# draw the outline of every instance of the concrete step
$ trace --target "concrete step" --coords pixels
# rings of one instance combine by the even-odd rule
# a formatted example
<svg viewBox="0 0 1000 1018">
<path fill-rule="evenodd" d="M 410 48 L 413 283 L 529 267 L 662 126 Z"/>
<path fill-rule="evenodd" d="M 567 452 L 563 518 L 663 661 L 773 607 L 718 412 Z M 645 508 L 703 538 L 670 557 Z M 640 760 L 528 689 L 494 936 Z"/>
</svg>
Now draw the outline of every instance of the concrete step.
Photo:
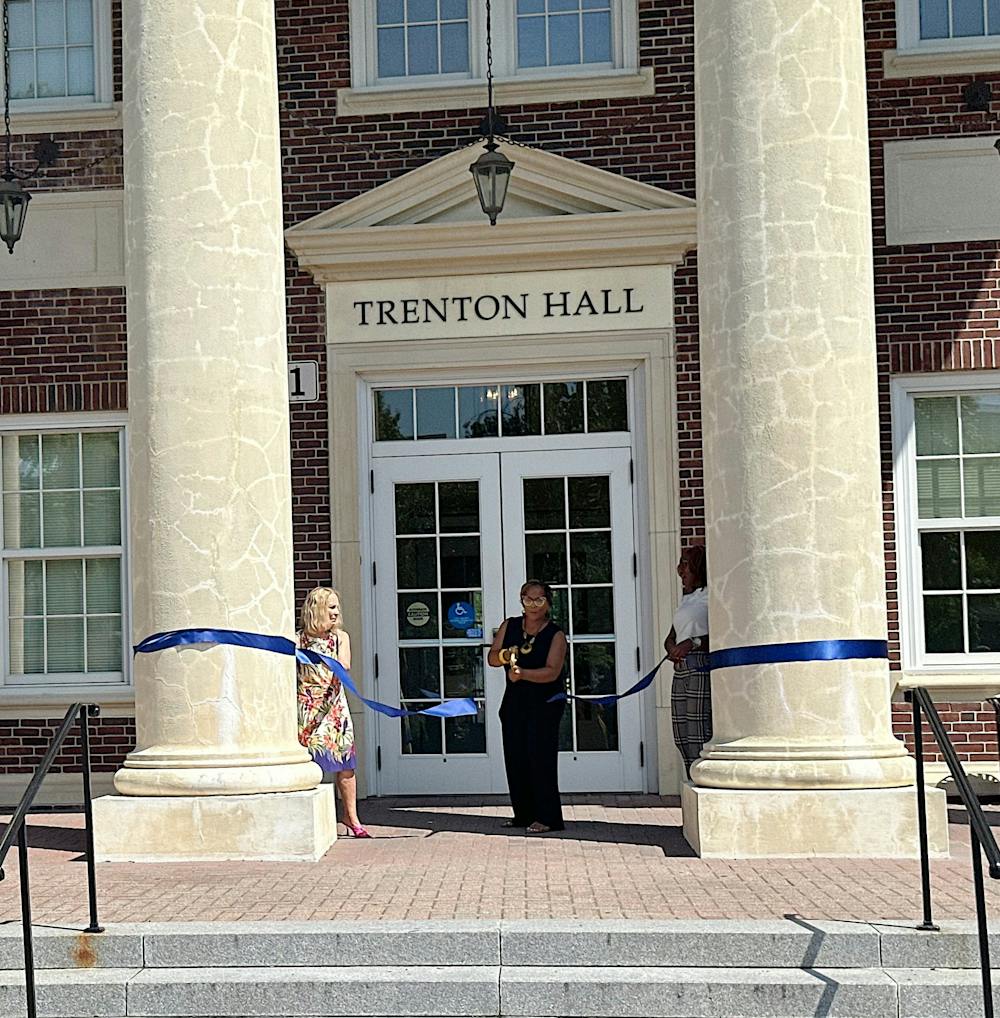
<svg viewBox="0 0 1000 1018">
<path fill-rule="evenodd" d="M 375 1018 L 482 1018 L 486 1016 L 514 1018 L 816 1018 L 970 1018 L 982 1012 L 978 973 L 970 970 L 936 970 L 711 968 L 429 967 L 255 968 L 251 969 L 47 970 L 39 974 L 38 995 L 40 1018 Z M 7 1018 L 24 1016 L 23 975 L 0 973 L 0 1014 Z"/>
<path fill-rule="evenodd" d="M 877 924 L 796 920 L 762 921 L 561 921 L 411 921 L 192 923 L 111 924 L 103 934 L 92 935 L 40 926 L 34 932 L 36 964 L 39 969 L 150 968 L 288 966 L 322 967 L 355 966 L 544 966 L 788 968 L 977 968 L 979 963 L 975 922 L 943 922 L 941 933 L 917 932 L 912 921 Z M 19 924 L 0 925 L 0 970 L 22 968 L 23 951 Z M 992 957 L 1000 964 L 1000 923 L 990 937 Z"/>
</svg>

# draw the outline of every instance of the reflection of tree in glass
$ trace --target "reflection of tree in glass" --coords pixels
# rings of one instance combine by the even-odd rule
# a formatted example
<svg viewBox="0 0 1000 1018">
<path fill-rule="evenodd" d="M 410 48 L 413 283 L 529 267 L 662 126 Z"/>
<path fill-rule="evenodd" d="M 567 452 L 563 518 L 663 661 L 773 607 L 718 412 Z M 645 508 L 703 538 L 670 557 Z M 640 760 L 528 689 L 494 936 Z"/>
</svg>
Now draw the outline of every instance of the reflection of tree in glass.
<svg viewBox="0 0 1000 1018">
<path fill-rule="evenodd" d="M 376 398 L 376 434 L 378 439 L 383 441 L 400 440 L 406 438 L 400 426 L 401 413 L 392 411 L 384 399 Z"/>
<path fill-rule="evenodd" d="M 475 417 L 464 422 L 464 437 L 471 438 L 488 438 L 497 436 L 497 417 L 495 409 L 488 409 L 483 411 Z"/>
<path fill-rule="evenodd" d="M 587 381 L 588 430 L 592 432 L 628 431 L 627 419 L 626 384 L 624 379 L 602 381 Z"/>
<path fill-rule="evenodd" d="M 963 646 L 962 600 L 960 596 L 935 596 L 925 598 L 925 645 L 928 653 L 962 653 Z"/>
</svg>

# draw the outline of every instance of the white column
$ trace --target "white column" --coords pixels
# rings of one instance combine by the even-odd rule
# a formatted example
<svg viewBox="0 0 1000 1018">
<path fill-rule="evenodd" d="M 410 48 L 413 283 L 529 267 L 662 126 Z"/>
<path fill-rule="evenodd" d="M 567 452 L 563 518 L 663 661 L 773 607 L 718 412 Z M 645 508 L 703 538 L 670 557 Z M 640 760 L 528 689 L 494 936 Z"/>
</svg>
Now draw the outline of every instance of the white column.
<svg viewBox="0 0 1000 1018">
<path fill-rule="evenodd" d="M 136 0 L 125 5 L 123 49 L 129 381 L 129 478 L 133 637 L 137 640 L 159 631 L 191 627 L 219 627 L 290 636 L 294 631 L 283 242 L 273 3 L 268 0 Z M 281 839 L 282 819 L 312 817 L 305 855 L 315 855 L 329 828 L 330 788 L 292 796 L 317 787 L 320 773 L 296 738 L 295 671 L 293 660 L 256 651 L 217 646 L 167 651 L 134 659 L 138 745 L 114 780 L 121 797 L 102 801 L 104 857 L 266 857 Z M 176 844 L 149 843 L 144 831 L 159 824 Z"/>
<path fill-rule="evenodd" d="M 860 3 L 780 3 L 773 0 L 696 0 L 696 65 L 700 317 L 711 645 L 713 650 L 824 640 L 886 639 L 886 619 L 865 75 Z M 685 788 L 686 834 L 704 854 L 908 854 L 912 851 L 913 763 L 890 729 L 890 677 L 885 659 L 735 666 L 713 672 L 714 739 L 692 771 L 693 788 Z"/>
</svg>

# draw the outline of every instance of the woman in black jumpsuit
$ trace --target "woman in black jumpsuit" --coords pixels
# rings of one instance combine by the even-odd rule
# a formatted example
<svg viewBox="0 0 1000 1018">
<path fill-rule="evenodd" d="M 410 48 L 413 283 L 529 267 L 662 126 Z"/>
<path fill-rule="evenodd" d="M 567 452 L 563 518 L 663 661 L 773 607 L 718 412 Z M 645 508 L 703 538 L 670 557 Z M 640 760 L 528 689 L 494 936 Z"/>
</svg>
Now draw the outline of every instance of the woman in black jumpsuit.
<svg viewBox="0 0 1000 1018">
<path fill-rule="evenodd" d="M 552 592 L 549 585 L 530 579 L 520 591 L 523 616 L 507 618 L 496 633 L 489 655 L 490 666 L 506 668 L 507 684 L 499 715 L 501 721 L 506 772 L 514 816 L 505 826 L 526 828 L 531 834 L 564 829 L 558 783 L 558 750 L 559 728 L 566 701 L 548 703 L 550 698 L 563 690 L 561 678 L 568 643 L 561 629 L 551 620 Z"/>
</svg>

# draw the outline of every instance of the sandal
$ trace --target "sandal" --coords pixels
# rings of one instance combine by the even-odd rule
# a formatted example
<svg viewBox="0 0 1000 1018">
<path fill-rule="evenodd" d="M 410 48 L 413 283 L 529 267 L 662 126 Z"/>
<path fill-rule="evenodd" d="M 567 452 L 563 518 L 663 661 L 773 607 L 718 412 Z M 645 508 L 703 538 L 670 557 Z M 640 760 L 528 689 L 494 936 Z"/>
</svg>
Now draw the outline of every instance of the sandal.
<svg viewBox="0 0 1000 1018">
<path fill-rule="evenodd" d="M 344 825 L 347 831 L 352 837 L 362 839 L 369 839 L 373 838 L 369 831 L 362 825 L 353 826 L 345 822 Z"/>
<path fill-rule="evenodd" d="M 538 822 L 535 822 L 527 827 L 527 833 L 542 834 L 551 832 L 552 828 Z"/>
</svg>

